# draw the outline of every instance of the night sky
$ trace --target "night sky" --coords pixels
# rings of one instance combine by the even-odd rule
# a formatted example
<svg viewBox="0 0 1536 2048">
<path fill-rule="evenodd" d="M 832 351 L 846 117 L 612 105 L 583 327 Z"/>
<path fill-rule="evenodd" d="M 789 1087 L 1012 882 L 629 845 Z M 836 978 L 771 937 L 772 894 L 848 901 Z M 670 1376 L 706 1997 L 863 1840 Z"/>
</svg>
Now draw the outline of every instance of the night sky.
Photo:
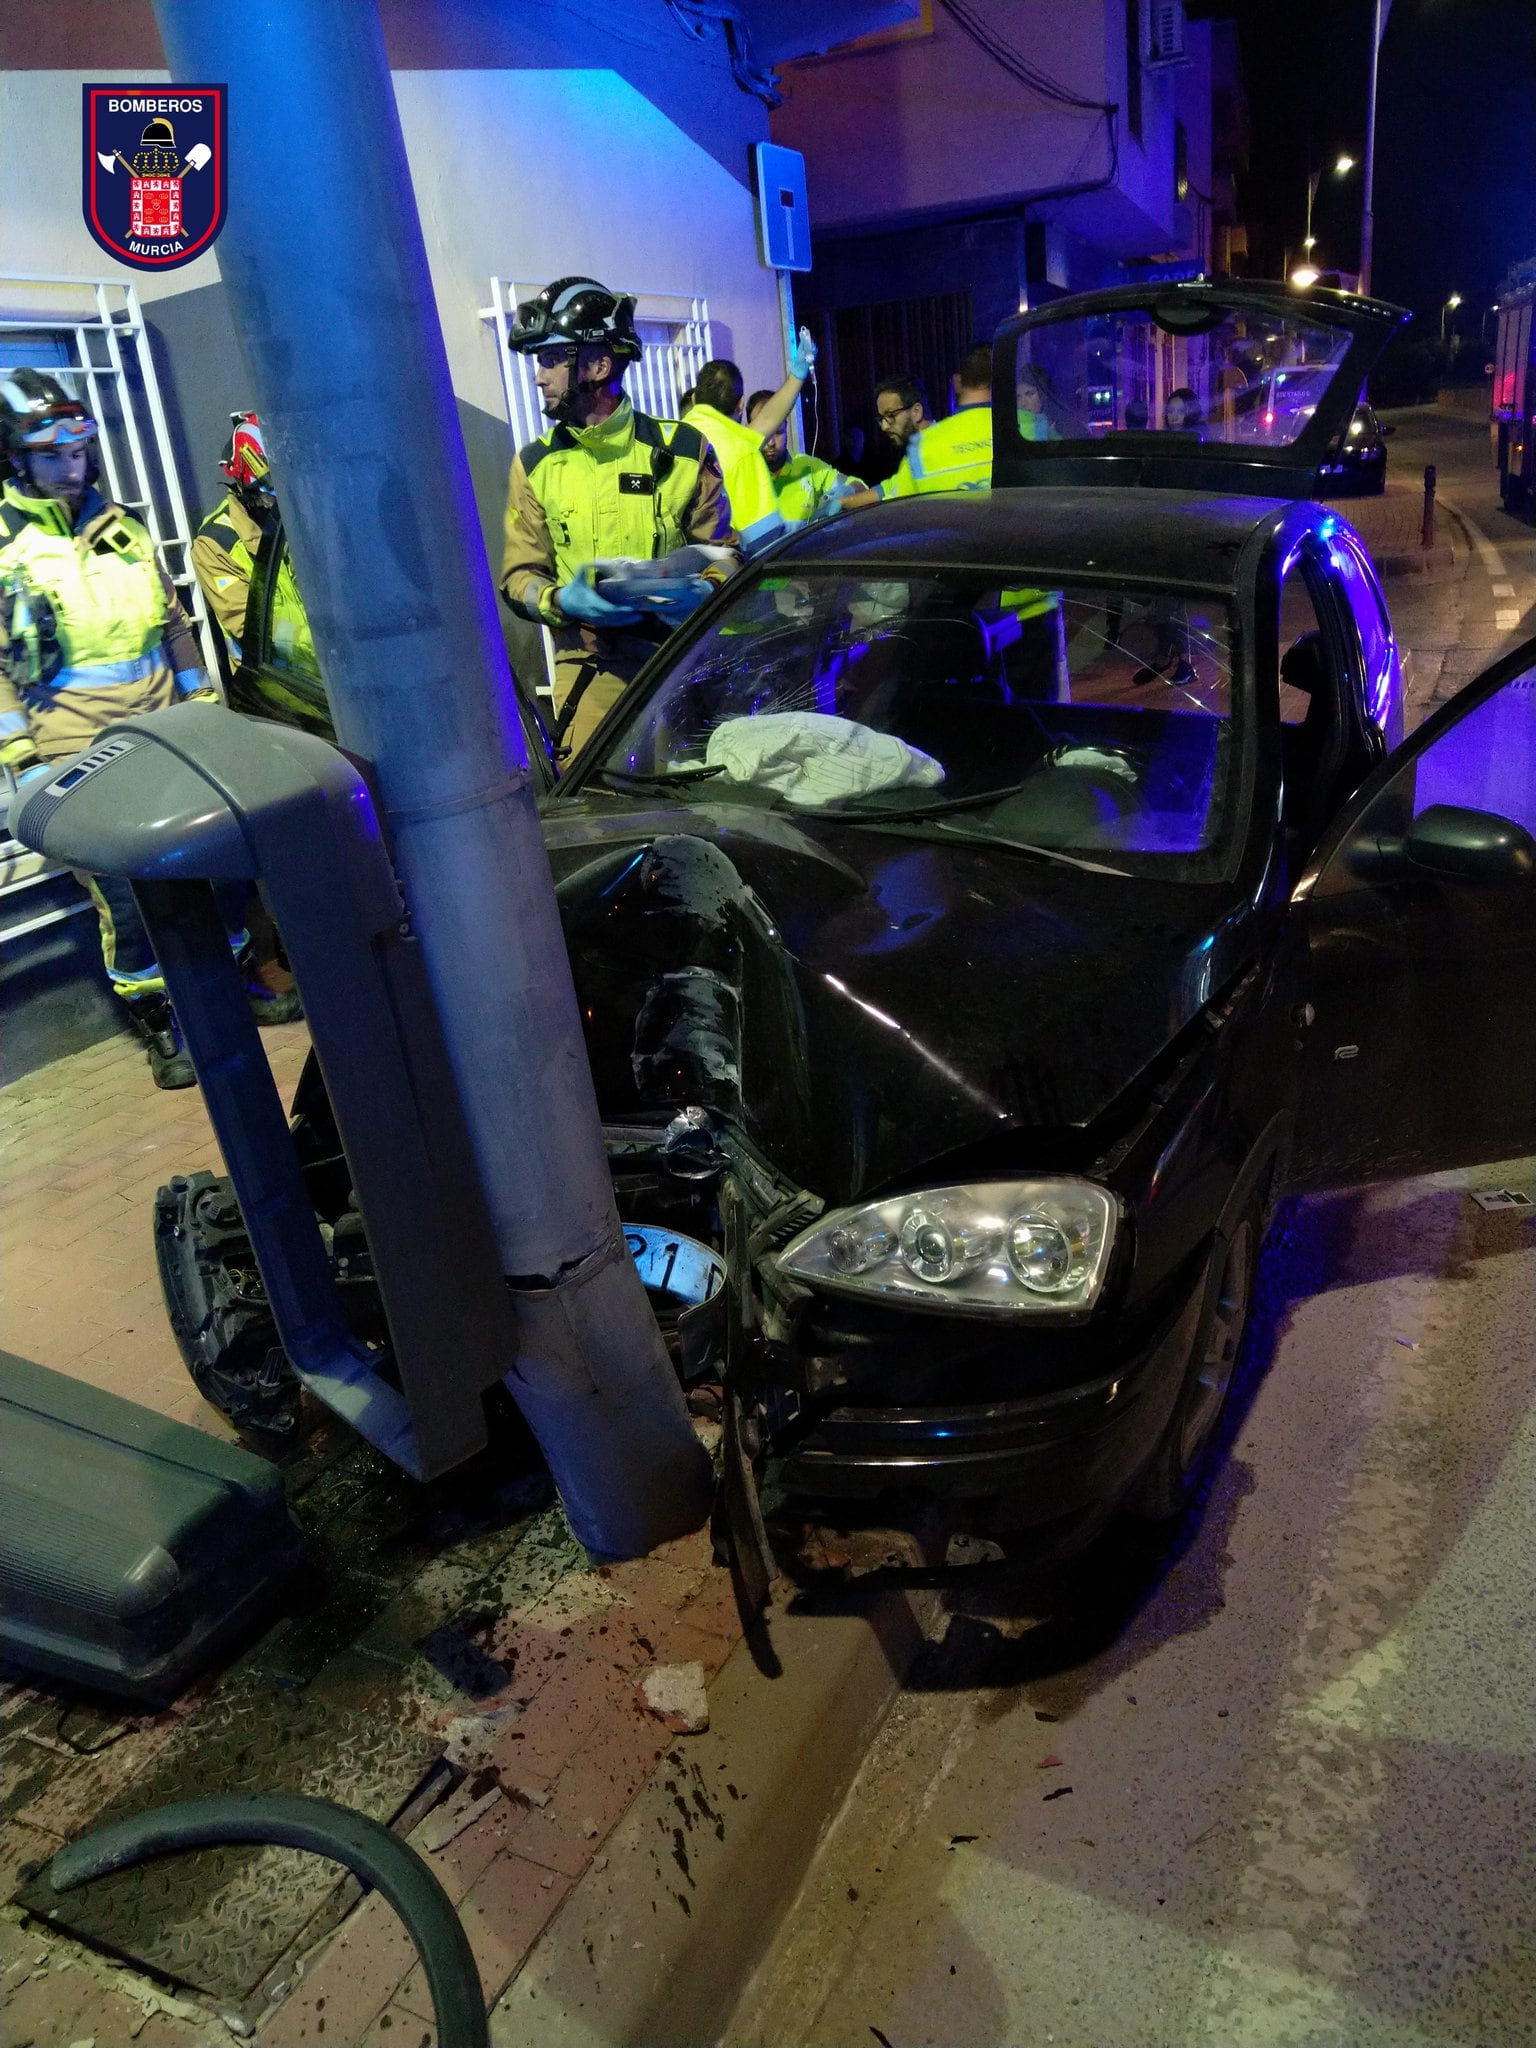
<svg viewBox="0 0 1536 2048">
<path fill-rule="evenodd" d="M 1382 48 L 1378 92 L 1373 291 L 1438 321 L 1440 308 L 1454 290 L 1463 294 L 1462 329 L 1494 300 L 1509 263 L 1536 255 L 1536 0 L 1393 0 Z M 1190 14 L 1237 19 L 1250 116 L 1251 168 L 1239 189 L 1250 237 L 1249 274 L 1278 277 L 1287 250 L 1299 262 L 1308 166 L 1325 168 L 1313 217 L 1320 265 L 1354 271 L 1358 262 L 1361 170 L 1335 181 L 1327 171 L 1342 150 L 1360 160 L 1364 151 L 1371 7 L 1369 0 L 1191 0 Z"/>
</svg>

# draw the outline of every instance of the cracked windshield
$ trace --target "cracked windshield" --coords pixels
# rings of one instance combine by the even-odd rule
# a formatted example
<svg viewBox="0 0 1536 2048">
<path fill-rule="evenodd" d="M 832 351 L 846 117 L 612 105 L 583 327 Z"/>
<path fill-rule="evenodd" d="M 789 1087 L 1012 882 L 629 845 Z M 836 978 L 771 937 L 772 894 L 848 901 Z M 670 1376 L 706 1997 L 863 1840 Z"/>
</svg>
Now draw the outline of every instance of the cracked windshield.
<svg viewBox="0 0 1536 2048">
<path fill-rule="evenodd" d="M 897 574 L 879 579 L 841 572 L 765 574 L 678 660 L 603 759 L 582 778 L 583 787 L 774 805 L 878 829 L 986 840 L 1105 871 L 1195 880 L 1219 867 L 1229 837 L 1237 779 L 1228 614 L 1215 602 L 1151 590 L 1040 589 L 991 569 Z"/>
<path fill-rule="evenodd" d="M 1203 331 L 1173 331 L 1159 322 L 1156 308 L 1136 307 L 1050 321 L 1020 333 L 1015 378 L 1020 429 L 1024 440 L 1098 440 L 1117 432 L 1172 434 L 1188 440 L 1280 447 L 1301 435 L 1351 345 L 1349 334 L 1300 317 L 1233 309 L 1210 318 Z M 1177 310 L 1187 323 L 1189 308 Z"/>
</svg>

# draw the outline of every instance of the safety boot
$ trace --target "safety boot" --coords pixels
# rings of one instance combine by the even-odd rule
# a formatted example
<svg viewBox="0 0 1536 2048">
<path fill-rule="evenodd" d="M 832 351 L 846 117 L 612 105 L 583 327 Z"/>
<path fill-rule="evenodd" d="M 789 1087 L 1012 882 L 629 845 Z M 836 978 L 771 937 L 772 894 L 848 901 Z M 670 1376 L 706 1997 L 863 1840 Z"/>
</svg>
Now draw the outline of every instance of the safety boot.
<svg viewBox="0 0 1536 2048">
<path fill-rule="evenodd" d="M 126 999 L 126 1006 L 134 1029 L 144 1043 L 154 1085 L 162 1089 L 178 1089 L 195 1085 L 196 1075 L 186 1050 L 167 995 L 157 993 Z"/>
<path fill-rule="evenodd" d="M 248 1003 L 261 1025 L 278 1025 L 300 1020 L 305 1015 L 297 988 L 284 992 L 274 991 L 262 980 L 252 947 L 246 946 L 236 958 L 244 976 Z"/>
</svg>

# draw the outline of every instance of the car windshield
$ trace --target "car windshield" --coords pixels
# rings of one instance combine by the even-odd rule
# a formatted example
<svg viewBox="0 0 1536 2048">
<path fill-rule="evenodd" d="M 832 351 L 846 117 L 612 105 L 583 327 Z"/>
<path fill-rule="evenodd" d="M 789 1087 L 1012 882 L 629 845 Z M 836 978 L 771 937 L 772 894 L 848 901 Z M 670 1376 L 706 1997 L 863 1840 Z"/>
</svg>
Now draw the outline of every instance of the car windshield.
<svg viewBox="0 0 1536 2048">
<path fill-rule="evenodd" d="M 736 587 L 733 601 L 660 675 L 617 737 L 576 771 L 575 786 L 702 803 L 749 803 L 934 839 L 977 838 L 1092 869 L 1200 880 L 1225 868 L 1234 828 L 1242 711 L 1233 701 L 1231 624 L 1222 603 L 1167 591 L 1034 587 L 1025 571 L 954 569 L 859 573 L 833 567 L 790 573 L 771 567 Z"/>
<path fill-rule="evenodd" d="M 1229 309 L 1201 333 L 1169 332 L 1142 306 L 1050 319 L 1019 332 L 1015 374 L 1021 432 L 1026 440 L 1099 441 L 1122 432 L 1169 434 L 1190 441 L 1284 447 L 1299 438 L 1352 344 L 1349 332 L 1289 312 Z"/>
</svg>

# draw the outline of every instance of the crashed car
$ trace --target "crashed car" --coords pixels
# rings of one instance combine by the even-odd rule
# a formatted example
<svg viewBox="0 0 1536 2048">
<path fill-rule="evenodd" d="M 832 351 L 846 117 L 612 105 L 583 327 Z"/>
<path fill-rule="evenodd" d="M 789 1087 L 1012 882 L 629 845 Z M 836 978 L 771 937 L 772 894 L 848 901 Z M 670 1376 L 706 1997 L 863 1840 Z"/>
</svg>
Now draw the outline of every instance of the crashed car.
<svg viewBox="0 0 1536 2048">
<path fill-rule="evenodd" d="M 546 835 L 623 1219 L 687 1379 L 724 1380 L 732 1484 L 865 1508 L 948 1502 L 975 1528 L 1062 1535 L 1121 1503 L 1164 1517 L 1190 1504 L 1220 1440 L 1266 1225 L 1283 1194 L 1512 1156 L 1536 1145 L 1533 1063 L 1502 1058 L 1536 1017 L 1536 646 L 1493 668 L 1403 742 L 1401 669 L 1386 604 L 1364 543 L 1311 492 L 1397 312 L 1353 297 L 1195 284 L 1093 294 L 1011 321 L 996 342 L 994 490 L 899 501 L 798 531 L 765 553 L 663 647 L 545 800 Z M 1046 396 L 1050 435 L 1020 433 L 1012 393 L 1024 368 Z M 1196 391 L 1199 430 L 1157 429 L 1163 393 Z M 305 1117 L 323 1127 L 323 1097 L 312 1075 Z"/>
</svg>

